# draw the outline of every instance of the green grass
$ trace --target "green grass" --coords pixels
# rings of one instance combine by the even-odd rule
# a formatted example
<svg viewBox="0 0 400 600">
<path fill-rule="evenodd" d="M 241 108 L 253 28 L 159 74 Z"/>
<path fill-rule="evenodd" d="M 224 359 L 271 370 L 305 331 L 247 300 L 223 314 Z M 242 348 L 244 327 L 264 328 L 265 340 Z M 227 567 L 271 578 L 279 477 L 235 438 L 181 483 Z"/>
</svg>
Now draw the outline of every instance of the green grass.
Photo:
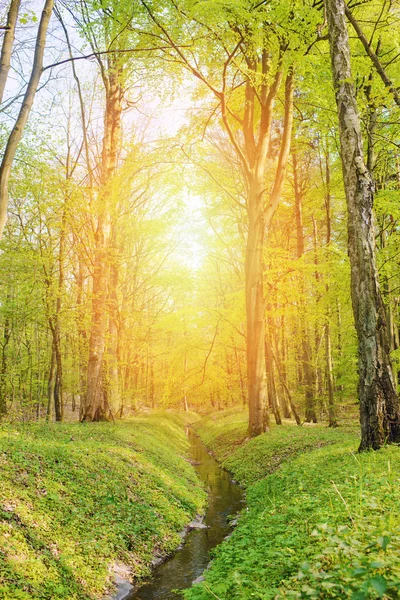
<svg viewBox="0 0 400 600">
<path fill-rule="evenodd" d="M 349 598 L 353 600 L 400 597 L 400 450 L 396 447 L 389 447 L 374 453 L 357 454 L 358 439 L 357 430 L 352 428 L 331 430 L 322 426 L 298 427 L 290 425 L 273 428 L 271 432 L 253 440 L 245 441 L 246 415 L 241 412 L 231 412 L 209 417 L 196 426 L 200 435 L 237 480 L 247 487 L 248 510 L 244 511 L 232 536 L 217 549 L 211 568 L 206 572 L 206 581 L 187 592 L 185 597 L 191 600 L 233 600 L 287 598 Z"/>
<path fill-rule="evenodd" d="M 111 580 L 110 565 L 115 561 L 130 565 L 132 576 L 139 578 L 147 575 L 155 551 L 159 556 L 172 552 L 180 542 L 178 533 L 205 502 L 204 493 L 192 466 L 184 459 L 188 446 L 182 425 L 184 417 L 160 414 L 117 424 L 69 424 L 0 426 L 0 598 L 9 600 L 46 599 L 88 599 L 101 597 Z"/>
</svg>

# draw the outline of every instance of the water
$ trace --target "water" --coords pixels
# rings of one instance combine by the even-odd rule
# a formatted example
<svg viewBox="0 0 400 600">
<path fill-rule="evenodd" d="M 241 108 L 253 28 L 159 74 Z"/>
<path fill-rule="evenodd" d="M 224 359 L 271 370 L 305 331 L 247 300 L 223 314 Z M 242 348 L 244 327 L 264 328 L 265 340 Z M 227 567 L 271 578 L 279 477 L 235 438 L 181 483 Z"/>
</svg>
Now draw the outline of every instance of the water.
<svg viewBox="0 0 400 600">
<path fill-rule="evenodd" d="M 205 447 L 192 430 L 188 428 L 188 435 L 191 445 L 190 458 L 196 463 L 195 468 L 200 478 L 204 482 L 208 495 L 208 505 L 203 523 L 210 527 L 206 529 L 194 529 L 187 536 L 183 547 L 179 550 L 169 559 L 155 570 L 150 581 L 126 597 L 126 600 L 169 600 L 183 598 L 174 590 L 182 590 L 191 586 L 192 582 L 202 574 L 209 562 L 209 551 L 220 543 L 231 532 L 227 517 L 236 514 L 243 506 L 243 493 L 239 486 L 232 482 L 227 472 L 220 468 L 215 459 L 209 455 Z"/>
</svg>

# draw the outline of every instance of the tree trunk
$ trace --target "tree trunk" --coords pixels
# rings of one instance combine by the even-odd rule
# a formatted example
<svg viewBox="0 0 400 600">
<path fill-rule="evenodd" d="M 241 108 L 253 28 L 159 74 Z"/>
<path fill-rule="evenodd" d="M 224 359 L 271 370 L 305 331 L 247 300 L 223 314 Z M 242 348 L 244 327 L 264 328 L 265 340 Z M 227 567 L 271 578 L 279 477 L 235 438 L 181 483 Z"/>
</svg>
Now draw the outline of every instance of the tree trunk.
<svg viewBox="0 0 400 600">
<path fill-rule="evenodd" d="M 77 305 L 77 320 L 76 322 L 78 338 L 79 368 L 79 389 L 80 393 L 79 418 L 82 419 L 83 415 L 82 411 L 85 405 L 86 388 L 87 382 L 85 370 L 87 366 L 87 332 L 85 326 L 85 318 L 83 300 L 84 302 L 84 277 L 82 260 L 78 253 L 77 261 L 78 263 L 75 275 L 77 290 L 76 307 Z M 74 243 L 75 247 L 79 247 L 77 242 L 74 238 Z"/>
<path fill-rule="evenodd" d="M 321 367 L 318 361 L 319 350 L 322 340 L 322 333 L 321 333 L 318 320 L 316 318 L 314 325 L 314 342 L 315 354 L 314 377 L 315 395 L 317 400 L 319 397 L 321 404 L 321 408 L 324 409 L 323 390 L 323 380 Z M 316 309 L 316 314 L 318 314 L 318 306 L 321 299 L 321 295 L 319 290 L 320 286 L 319 284 L 321 277 L 319 270 L 319 260 L 318 251 L 319 247 L 318 226 L 317 219 L 313 216 L 312 218 L 313 228 L 314 260 L 315 269 L 314 274 L 316 289 L 315 295 Z M 317 404 L 316 399 L 314 402 L 316 407 Z"/>
<path fill-rule="evenodd" d="M 120 141 L 120 132 L 122 108 L 122 90 L 120 80 L 121 73 L 109 56 L 108 61 L 108 71 L 102 73 L 106 91 L 106 105 L 104 119 L 104 127 L 101 174 L 101 189 L 98 219 L 94 240 L 95 244 L 92 299 L 92 319 L 89 343 L 89 353 L 86 396 L 81 419 L 91 421 L 108 420 L 113 417 L 108 395 L 108 389 L 115 389 L 118 385 L 118 372 L 115 381 L 115 369 L 107 374 L 114 380 L 106 382 L 107 366 L 104 361 L 106 349 L 107 327 L 107 313 L 108 301 L 114 281 L 110 281 L 110 245 L 108 237 L 110 226 L 109 198 L 111 181 L 115 172 Z M 117 344 L 113 343 L 111 354 L 115 353 Z M 115 333 L 113 329 L 113 342 L 115 342 Z"/>
<path fill-rule="evenodd" d="M 119 278 L 119 269 L 116 244 L 116 239 L 115 224 L 114 224 L 110 247 L 110 282 L 108 296 L 108 318 L 107 359 L 107 391 L 109 407 L 113 413 L 117 410 L 119 401 L 120 389 L 119 390 L 118 347 L 119 334 L 118 319 L 118 297 L 117 293 Z"/>
<path fill-rule="evenodd" d="M 33 64 L 31 74 L 25 95 L 17 118 L 8 139 L 1 164 L 0 169 L 0 237 L 1 239 L 7 218 L 8 196 L 8 183 L 14 158 L 31 110 L 35 96 L 42 72 L 43 62 L 47 31 L 54 4 L 54 0 L 46 0 L 42 13 L 37 34 Z"/>
<path fill-rule="evenodd" d="M 247 401 L 245 387 L 245 383 L 243 379 L 241 364 L 241 362 L 237 349 L 236 344 L 235 346 L 233 339 L 232 341 L 234 345 L 235 357 L 237 367 L 240 386 L 241 398 L 243 406 L 246 406 Z"/>
<path fill-rule="evenodd" d="M 64 415 L 64 410 L 62 390 L 62 374 L 60 373 L 58 364 L 57 363 L 56 375 L 55 379 L 54 392 L 55 419 L 58 422 L 62 422 Z M 57 353 L 56 356 L 57 359 Z"/>
<path fill-rule="evenodd" d="M 329 423 L 329 427 L 337 427 L 338 423 L 337 424 L 336 409 L 334 395 L 333 369 L 332 362 L 331 338 L 330 331 L 330 323 L 329 318 L 330 316 L 328 311 L 327 315 L 327 319 L 325 327 L 325 346 L 326 368 L 326 377 L 328 396 L 328 407 Z"/>
<path fill-rule="evenodd" d="M 52 354 L 54 351 L 55 363 L 55 379 L 52 392 L 54 399 L 55 413 L 56 421 L 62 421 L 64 413 L 63 392 L 62 367 L 62 358 L 61 341 L 60 332 L 59 315 L 58 313 L 54 316 L 49 316 L 49 324 L 52 336 Z"/>
<path fill-rule="evenodd" d="M 285 109 L 283 133 L 273 187 L 265 206 L 263 198 L 265 182 L 265 173 L 269 140 L 272 104 L 266 104 L 262 124 L 265 132 L 259 144 L 258 159 L 254 164 L 254 173 L 249 182 L 249 191 L 247 203 L 248 223 L 248 233 L 245 266 L 245 284 L 247 327 L 247 346 L 249 425 L 248 431 L 250 436 L 256 436 L 267 430 L 269 426 L 268 406 L 266 400 L 265 337 L 265 314 L 263 282 L 263 250 L 264 240 L 280 201 L 291 143 L 293 116 L 293 71 L 290 69 L 285 81 Z M 279 87 L 281 75 L 277 72 L 274 85 Z M 248 153 L 251 157 L 251 142 Z"/>
<path fill-rule="evenodd" d="M 277 355 L 276 358 L 277 362 L 281 365 L 282 378 L 285 385 L 281 384 L 282 390 L 283 406 L 283 410 L 284 418 L 290 419 L 291 417 L 289 399 L 286 392 L 287 382 L 286 357 L 287 356 L 286 349 L 286 321 L 285 316 L 283 313 L 281 324 L 281 335 L 280 340 L 281 352 L 279 352 L 279 340 L 277 334 L 275 337 L 275 343 Z"/>
<path fill-rule="evenodd" d="M 7 414 L 7 390 L 6 381 L 8 360 L 7 359 L 7 348 L 11 335 L 10 319 L 8 315 L 6 315 L 4 325 L 1 366 L 0 381 L 0 418 Z M 9 294 L 7 297 L 9 301 Z"/>
<path fill-rule="evenodd" d="M 267 411 L 266 400 L 265 340 L 265 327 L 264 322 L 265 314 L 263 283 L 263 249 L 265 230 L 265 223 L 262 199 L 262 184 L 252 189 L 248 201 L 248 215 L 249 223 L 245 267 L 246 296 L 247 336 L 247 366 L 249 409 L 249 436 L 254 437 L 264 432 L 264 420 L 268 428 L 269 420 L 265 418 L 263 411 Z"/>
<path fill-rule="evenodd" d="M 325 372 L 328 396 L 328 405 L 329 427 L 338 427 L 334 393 L 333 367 L 330 322 L 331 312 L 328 304 L 326 309 L 325 330 Z M 331 242 L 331 212 L 330 171 L 329 154 L 326 150 L 325 157 L 325 182 L 326 188 L 325 201 L 326 223 L 326 246 L 329 250 Z M 329 291 L 329 283 L 326 283 L 325 289 L 328 296 Z"/>
<path fill-rule="evenodd" d="M 275 421 L 277 425 L 282 425 L 282 421 L 280 413 L 278 399 L 276 389 L 274 370 L 273 366 L 272 347 L 271 336 L 270 329 L 267 323 L 266 330 L 265 347 L 266 367 L 267 381 L 268 399 L 269 405 L 274 415 Z"/>
<path fill-rule="evenodd" d="M 67 213 L 69 205 L 69 197 L 68 186 L 70 177 L 69 162 L 67 159 L 66 172 L 66 177 L 67 189 L 65 197 L 62 215 L 59 251 L 59 263 L 58 284 L 56 304 L 56 310 L 53 321 L 54 325 L 53 330 L 54 342 L 54 346 L 56 357 L 56 379 L 54 391 L 55 411 L 56 421 L 62 421 L 64 416 L 63 376 L 63 363 L 61 341 L 61 322 L 60 322 L 62 306 L 62 298 L 64 286 L 64 271 L 65 245 L 67 218 Z"/>
<path fill-rule="evenodd" d="M 312 364 L 312 353 L 309 338 L 305 312 L 304 299 L 304 278 L 301 273 L 299 309 L 300 315 L 301 357 L 305 399 L 305 418 L 306 422 L 317 422 L 315 406 L 315 381 L 314 372 Z M 295 214 L 297 241 L 297 258 L 300 259 L 304 256 L 304 234 L 302 216 L 302 204 L 303 196 L 302 187 L 298 170 L 297 156 L 293 151 L 293 170 L 294 184 L 295 206 Z"/>
<path fill-rule="evenodd" d="M 7 23 L 2 46 L 0 60 L 0 105 L 2 102 L 5 89 L 10 68 L 11 57 L 15 34 L 15 29 L 18 17 L 21 0 L 11 0 L 11 1 L 7 17 Z"/>
<path fill-rule="evenodd" d="M 393 382 L 387 331 L 385 310 L 380 291 L 375 258 L 375 243 L 373 209 L 374 192 L 372 179 L 364 161 L 361 129 L 351 71 L 349 42 L 345 19 L 345 5 L 343 0 L 326 0 L 326 8 L 334 85 L 338 110 L 342 165 L 348 212 L 348 243 L 351 272 L 351 295 L 358 340 L 359 390 L 361 433 L 360 450 L 377 449 L 386 443 L 400 441 L 400 406 Z"/>
<path fill-rule="evenodd" d="M 53 409 L 54 403 L 54 391 L 56 379 L 56 356 L 54 346 L 52 342 L 52 348 L 50 366 L 48 381 L 47 392 L 47 404 L 46 421 L 48 422 L 52 420 Z"/>
<path fill-rule="evenodd" d="M 188 404 L 186 386 L 187 363 L 187 351 L 185 346 L 184 357 L 184 363 L 183 367 L 184 377 L 184 381 L 183 400 L 183 404 L 185 412 L 189 412 L 189 408 Z M 187 335 L 186 328 L 186 324 L 185 326 L 185 330 L 184 335 L 186 340 Z"/>
<path fill-rule="evenodd" d="M 81 419 L 92 421 L 108 420 L 109 414 L 105 392 L 103 378 L 106 329 L 106 319 L 107 285 L 108 281 L 106 268 L 107 260 L 105 245 L 105 216 L 100 214 L 95 235 L 95 250 L 93 276 L 92 299 L 92 319 L 89 342 L 89 353 L 87 379 L 87 388 L 82 409 Z"/>
<path fill-rule="evenodd" d="M 301 420 L 296 407 L 293 401 L 292 396 L 288 387 L 282 375 L 281 365 L 280 365 L 278 361 L 275 353 L 273 353 L 273 360 L 275 361 L 282 386 L 283 386 L 286 392 L 289 403 L 291 410 L 293 413 L 297 425 L 301 426 Z"/>
<path fill-rule="evenodd" d="M 154 370 L 154 365 L 152 357 L 150 357 L 150 391 L 151 405 L 153 410 L 156 409 L 155 389 Z"/>
</svg>

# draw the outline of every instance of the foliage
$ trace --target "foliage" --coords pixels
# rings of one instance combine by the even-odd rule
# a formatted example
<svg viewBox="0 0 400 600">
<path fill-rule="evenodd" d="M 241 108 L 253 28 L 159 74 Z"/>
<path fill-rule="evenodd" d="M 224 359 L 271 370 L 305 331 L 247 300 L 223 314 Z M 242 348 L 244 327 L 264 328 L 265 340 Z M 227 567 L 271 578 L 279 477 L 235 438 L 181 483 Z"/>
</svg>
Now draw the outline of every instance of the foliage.
<svg viewBox="0 0 400 600">
<path fill-rule="evenodd" d="M 235 410 L 224 411 L 220 414 L 213 414 L 203 420 L 196 426 L 206 445 L 212 449 L 225 468 L 243 485 L 247 487 L 262 479 L 274 471 L 284 462 L 315 448 L 321 448 L 327 445 L 343 442 L 347 434 L 354 435 L 355 425 L 333 429 L 311 425 L 300 427 L 285 425 L 281 427 L 273 427 L 267 436 L 258 437 L 254 439 L 246 440 L 246 412 Z"/>
<path fill-rule="evenodd" d="M 5 425 L 0 429 L 0 467 L 2 483 L 0 497 L 0 599 L 55 598 L 84 599 L 100 597 L 112 580 L 110 561 L 118 561 L 128 565 L 133 578 L 140 578 L 149 574 L 149 566 L 155 555 L 162 556 L 171 553 L 182 541 L 178 534 L 204 504 L 204 493 L 191 465 L 184 459 L 188 446 L 182 425 L 195 416 L 181 417 L 162 413 L 152 416 L 142 416 L 130 421 L 117 424 Z"/>
<path fill-rule="evenodd" d="M 252 3 L 243 0 L 195 2 L 187 0 L 138 3 L 65 0 L 56 10 L 66 29 L 53 17 L 55 43 L 46 48 L 49 79 L 37 96 L 41 111 L 31 115 L 10 179 L 10 214 L 0 253 L 0 413 L 26 420 L 52 416 L 57 388 L 61 386 L 66 418 L 78 418 L 79 405 L 86 392 L 90 341 L 92 331 L 94 266 L 98 252 L 97 225 L 106 216 L 107 257 L 102 269 L 109 296 L 103 309 L 107 361 L 116 360 L 114 416 L 145 407 L 190 407 L 204 411 L 242 405 L 247 401 L 246 329 L 244 271 L 248 225 L 246 210 L 247 185 L 242 166 L 221 116 L 221 94 L 224 90 L 227 122 L 235 142 L 244 148 L 245 83 L 251 81 L 255 103 L 252 121 L 257 135 L 263 95 L 282 65 L 283 78 L 291 65 L 295 71 L 295 114 L 293 140 L 280 201 L 264 246 L 266 319 L 273 351 L 268 384 L 276 388 L 281 414 L 288 390 L 302 416 L 306 388 L 313 388 L 317 419 L 327 417 L 328 375 L 332 377 L 337 407 L 352 405 L 357 389 L 357 349 L 350 298 L 350 271 L 347 256 L 346 212 L 328 48 L 321 7 L 307 1 Z M 355 36 L 351 35 L 353 68 L 367 147 L 373 146 L 377 191 L 378 257 L 382 287 L 389 312 L 392 355 L 397 365 L 400 341 L 398 331 L 398 168 L 396 160 L 397 110 Z M 352 8 L 356 16 L 364 10 L 363 26 L 368 36 L 379 45 L 391 79 L 396 82 L 398 60 L 397 11 L 388 2 L 381 7 L 372 2 Z M 107 184 L 101 183 L 103 129 L 110 103 L 105 100 L 107 72 L 117 86 L 122 120 L 112 153 L 117 159 L 115 171 Z M 283 125 L 283 89 L 281 85 L 272 115 L 271 140 L 265 175 L 265 200 L 273 182 Z M 24 12 L 12 60 L 23 86 L 31 48 Z M 20 98 L 6 100 L 1 127 L 2 145 Z M 302 228 L 295 230 L 295 155 L 301 190 Z M 332 370 L 328 374 L 324 335 L 329 325 Z M 57 349 L 57 381 L 52 380 L 52 362 Z M 298 237 L 303 237 L 304 253 L 298 257 Z M 104 391 L 114 390 L 105 376 Z M 70 63 L 70 50 L 79 60 Z M 307 362 L 312 381 L 306 381 Z"/>
<path fill-rule="evenodd" d="M 397 597 L 400 583 L 399 560 L 399 493 L 397 475 L 400 464 L 398 447 L 387 447 L 378 452 L 356 455 L 357 437 L 354 430 L 333 430 L 317 426 L 297 428 L 291 425 L 275 428 L 257 439 L 233 446 L 232 433 L 236 433 L 236 444 L 243 432 L 245 416 L 238 413 L 232 417 L 235 425 L 226 437 L 224 427 L 232 415 L 223 414 L 199 423 L 196 428 L 239 481 L 248 486 L 247 493 L 248 510 L 242 514 L 232 536 L 217 549 L 211 567 L 206 573 L 206 581 L 186 593 L 187 598 L 199 600 L 225 599 L 332 598 L 372 599 Z"/>
<path fill-rule="evenodd" d="M 86 598 L 103 592 L 111 557 L 128 563 L 137 577 L 145 576 L 154 551 L 168 553 L 178 544 L 177 532 L 205 500 L 191 469 L 182 457 L 187 449 L 179 418 L 138 416 L 132 424 L 55 427 L 51 422 L 59 399 L 67 420 L 78 419 L 80 401 L 87 397 L 91 342 L 100 337 L 102 391 L 112 419 L 149 408 L 189 408 L 204 413 L 230 407 L 229 411 L 207 417 L 197 428 L 207 445 L 248 492 L 249 506 L 231 540 L 221 546 L 205 583 L 188 592 L 189 598 L 351 597 L 395 597 L 398 592 L 398 496 L 393 475 L 398 467 L 397 448 L 355 458 L 357 347 L 351 303 L 345 196 L 323 3 L 306 0 L 205 0 L 147 0 L 135 4 L 125 0 L 61 0 L 54 12 L 41 89 L 10 178 L 10 214 L 0 249 L 0 418 L 38 425 L 1 425 L 0 463 L 4 478 L 0 519 L 0 598 Z M 400 363 L 399 304 L 399 112 L 388 86 L 383 85 L 356 34 L 350 29 L 352 64 L 368 165 L 375 179 L 378 267 L 387 314 L 390 347 L 397 371 Z M 294 131 L 277 210 L 262 248 L 265 311 L 269 401 L 285 418 L 284 425 L 257 439 L 247 440 L 247 417 L 241 409 L 247 402 L 245 267 L 250 183 L 256 155 L 266 155 L 258 193 L 266 209 L 275 177 L 284 126 L 284 78 L 294 70 Z M 397 90 L 398 86 L 399 11 L 395 1 L 348 3 Z M 7 98 L 1 108 L 0 141 L 4 150 L 8 130 L 23 98 L 32 51 L 32 34 L 40 4 L 19 15 Z M 298 428 L 288 424 L 295 407 L 303 418 L 307 393 L 311 395 L 316 419 L 325 420 L 332 389 L 339 422 L 354 424 L 337 430 L 311 425 Z M 269 150 L 256 148 L 255 138 L 270 126 Z M 263 113 L 276 82 L 274 110 Z"/>
<path fill-rule="evenodd" d="M 307 562 L 300 565 L 299 573 L 287 583 L 276 598 L 350 598 L 354 600 L 367 600 L 373 598 L 397 598 L 400 590 L 400 565 L 398 553 L 400 542 L 399 531 L 386 535 L 366 518 L 358 517 L 356 526 L 339 526 L 336 530 L 323 525 L 315 529 L 311 534 L 322 549 L 321 554 L 315 556 L 311 565 Z"/>
</svg>

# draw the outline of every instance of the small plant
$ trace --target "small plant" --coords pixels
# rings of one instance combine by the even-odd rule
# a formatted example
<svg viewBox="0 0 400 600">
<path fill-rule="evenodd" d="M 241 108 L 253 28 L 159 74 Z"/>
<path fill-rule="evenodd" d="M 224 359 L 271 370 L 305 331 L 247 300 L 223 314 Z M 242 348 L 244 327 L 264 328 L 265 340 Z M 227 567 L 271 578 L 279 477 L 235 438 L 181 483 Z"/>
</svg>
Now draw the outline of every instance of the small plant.
<svg viewBox="0 0 400 600">
<path fill-rule="evenodd" d="M 400 493 L 398 474 L 400 470 L 400 451 L 395 445 L 372 453 L 355 454 L 359 438 L 354 430 L 342 428 L 335 430 L 320 426 L 301 428 L 288 425 L 272 428 L 270 433 L 234 446 L 231 433 L 241 434 L 240 415 L 236 414 L 236 424 L 227 440 L 225 425 L 228 415 L 221 414 L 211 425 L 208 419 L 197 424 L 197 430 L 238 481 L 247 487 L 247 509 L 241 517 L 231 537 L 216 550 L 211 568 L 206 572 L 206 581 L 185 593 L 188 600 L 227 600 L 340 599 L 359 600 L 400 599 Z M 246 417 L 242 414 L 243 425 Z"/>
<path fill-rule="evenodd" d="M 322 547 L 321 553 L 316 555 L 312 563 L 303 563 L 297 575 L 286 583 L 275 599 L 292 598 L 336 598 L 356 600 L 372 600 L 378 598 L 400 598 L 400 532 L 388 535 L 377 532 L 368 522 L 364 522 L 361 529 L 359 522 L 357 528 L 349 527 L 339 527 L 335 530 L 329 527 L 316 528 L 312 535 Z"/>
</svg>

